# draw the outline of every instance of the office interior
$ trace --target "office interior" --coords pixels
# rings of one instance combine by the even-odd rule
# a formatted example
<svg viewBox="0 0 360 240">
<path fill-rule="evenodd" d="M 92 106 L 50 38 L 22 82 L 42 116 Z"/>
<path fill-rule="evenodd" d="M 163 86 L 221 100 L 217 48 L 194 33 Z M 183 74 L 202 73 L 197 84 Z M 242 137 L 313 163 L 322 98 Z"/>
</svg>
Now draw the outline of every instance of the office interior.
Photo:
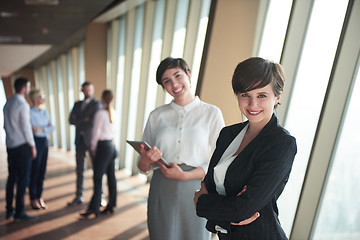
<svg viewBox="0 0 360 240">
<path fill-rule="evenodd" d="M 157 107 L 170 102 L 172 98 L 155 82 L 156 69 L 160 61 L 168 56 L 185 58 L 191 69 L 191 86 L 193 91 L 201 100 L 218 106 L 222 112 L 227 126 L 244 120 L 239 113 L 236 98 L 231 89 L 231 77 L 236 65 L 249 57 L 258 56 L 281 63 L 285 71 L 285 87 L 277 113 L 280 122 L 297 140 L 298 150 L 288 184 L 278 201 L 279 215 L 282 226 L 290 239 L 360 239 L 360 187 L 360 127 L 358 123 L 360 116 L 360 78 L 359 74 L 360 60 L 360 0 L 165 0 L 124 0 L 117 1 L 86 24 L 74 34 L 61 43 L 43 48 L 43 53 L 17 69 L 1 74 L 1 107 L 14 93 L 13 82 L 19 75 L 30 79 L 33 86 L 45 91 L 47 110 L 56 129 L 50 137 L 51 146 L 66 151 L 74 151 L 75 128 L 68 124 L 68 115 L 75 101 L 82 98 L 80 87 L 84 81 L 93 82 L 95 89 L 95 97 L 99 99 L 103 89 L 111 89 L 115 92 L 114 105 L 117 120 L 115 145 L 118 151 L 117 165 L 119 169 L 126 169 L 134 175 L 139 174 L 136 164 L 137 154 L 124 140 L 140 140 L 149 113 Z M 12 45 L 0 44 L 0 50 Z M 1 139 L 3 145 L 5 137 L 2 130 Z"/>
</svg>

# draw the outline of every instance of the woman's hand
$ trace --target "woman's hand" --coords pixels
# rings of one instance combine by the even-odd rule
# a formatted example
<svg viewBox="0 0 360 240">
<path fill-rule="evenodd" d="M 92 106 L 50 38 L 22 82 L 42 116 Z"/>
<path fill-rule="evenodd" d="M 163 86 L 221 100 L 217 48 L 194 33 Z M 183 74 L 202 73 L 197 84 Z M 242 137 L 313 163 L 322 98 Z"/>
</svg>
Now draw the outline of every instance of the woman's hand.
<svg viewBox="0 0 360 240">
<path fill-rule="evenodd" d="M 231 225 L 239 225 L 237 226 L 245 225 L 249 224 L 256 220 L 260 215 L 259 212 L 256 212 L 254 215 L 249 218 L 238 223 L 233 223 L 232 221 Z M 244 193 L 247 189 L 247 186 L 245 185 L 241 192 L 236 195 L 239 196 Z"/>
<path fill-rule="evenodd" d="M 199 197 L 204 194 L 208 194 L 208 191 L 205 185 L 204 181 L 201 181 L 201 189 L 196 191 L 194 195 L 193 201 L 194 201 L 195 207 L 196 209 L 196 205 Z"/>
<path fill-rule="evenodd" d="M 233 223 L 232 221 L 231 225 L 237 225 L 241 226 L 242 225 L 246 225 L 251 223 L 257 219 L 260 215 L 259 212 L 256 212 L 255 214 L 248 219 L 242 221 L 238 223 Z"/>
<path fill-rule="evenodd" d="M 151 164 L 159 160 L 162 156 L 162 152 L 155 146 L 148 150 L 145 150 L 145 148 L 144 144 L 141 144 L 140 151 L 140 153 L 141 157 L 139 161 L 138 166 L 141 171 L 146 172 L 150 170 L 151 166 Z"/>
<path fill-rule="evenodd" d="M 173 163 L 169 163 L 170 167 L 171 168 L 167 168 L 164 164 L 159 161 L 156 162 L 162 172 L 166 178 L 182 181 L 183 181 L 187 180 L 186 176 L 186 172 L 183 171 L 177 164 Z"/>
<path fill-rule="evenodd" d="M 162 152 L 155 146 L 154 146 L 148 150 L 145 150 L 145 148 L 144 144 L 141 144 L 140 151 L 141 156 L 146 160 L 151 163 L 153 163 L 159 160 L 162 156 Z"/>
</svg>

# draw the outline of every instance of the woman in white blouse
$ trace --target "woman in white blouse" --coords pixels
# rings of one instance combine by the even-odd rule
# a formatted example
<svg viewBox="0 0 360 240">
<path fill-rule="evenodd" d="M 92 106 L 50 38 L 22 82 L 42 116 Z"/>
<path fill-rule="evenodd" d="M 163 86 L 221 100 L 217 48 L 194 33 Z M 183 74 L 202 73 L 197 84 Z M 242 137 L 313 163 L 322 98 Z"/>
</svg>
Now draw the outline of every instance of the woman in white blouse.
<svg viewBox="0 0 360 240">
<path fill-rule="evenodd" d="M 113 209 L 116 205 L 116 198 L 117 194 L 115 172 L 114 162 L 117 155 L 117 153 L 112 141 L 114 137 L 113 121 L 114 111 L 110 106 L 110 104 L 113 99 L 113 93 L 109 90 L 103 90 L 101 101 L 103 108 L 97 111 L 94 118 L 93 134 L 91 141 L 91 150 L 94 156 L 93 167 L 94 174 L 93 178 L 94 186 L 94 192 L 90 203 L 86 212 L 79 214 L 83 217 L 87 218 L 93 215 L 97 216 L 100 211 L 102 188 L 102 179 L 105 172 L 108 178 L 109 198 L 108 204 L 102 212 L 104 214 L 113 213 Z"/>
<path fill-rule="evenodd" d="M 173 97 L 173 101 L 152 111 L 148 119 L 143 135 L 143 140 L 153 146 L 150 150 L 146 151 L 142 145 L 138 162 L 138 166 L 141 171 L 146 173 L 153 169 L 153 174 L 150 185 L 148 204 L 148 226 L 150 239 L 195 240 L 210 239 L 210 234 L 204 230 L 205 220 L 196 216 L 193 202 L 193 193 L 200 185 L 200 181 L 205 175 L 211 155 L 215 147 L 216 140 L 220 131 L 224 125 L 222 114 L 219 108 L 201 101 L 198 97 L 193 95 L 190 89 L 190 79 L 191 75 L 189 67 L 183 59 L 166 58 L 160 64 L 157 70 L 156 81 Z M 158 161 L 161 157 L 170 163 L 170 169 Z"/>
</svg>

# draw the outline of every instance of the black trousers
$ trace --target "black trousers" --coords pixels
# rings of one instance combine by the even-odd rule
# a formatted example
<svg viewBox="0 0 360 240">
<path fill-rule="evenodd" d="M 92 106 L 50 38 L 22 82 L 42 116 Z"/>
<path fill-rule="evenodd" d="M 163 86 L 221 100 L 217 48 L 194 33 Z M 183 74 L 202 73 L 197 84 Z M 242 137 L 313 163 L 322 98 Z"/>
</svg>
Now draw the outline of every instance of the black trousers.
<svg viewBox="0 0 360 240">
<path fill-rule="evenodd" d="M 93 191 L 93 195 L 88 209 L 95 212 L 99 212 L 101 202 L 102 186 L 102 179 L 105 172 L 107 174 L 109 194 L 108 204 L 107 207 L 110 208 L 115 208 L 116 204 L 117 191 L 115 173 L 115 161 L 117 154 L 115 147 L 113 145 L 111 140 L 106 141 L 99 141 L 97 147 L 96 154 L 93 163 L 93 169 L 94 173 L 93 178 L 94 187 Z"/>
<path fill-rule="evenodd" d="M 30 200 L 38 199 L 41 198 L 43 189 L 43 185 L 45 177 L 47 163 L 48 157 L 48 139 L 45 137 L 34 137 L 35 143 L 36 144 L 37 156 L 32 162 L 29 190 Z"/>
<path fill-rule="evenodd" d="M 6 208 L 8 213 L 13 212 L 13 206 L 14 188 L 16 184 L 16 200 L 15 217 L 20 217 L 25 214 L 24 209 L 24 196 L 26 188 L 29 183 L 31 164 L 31 152 L 29 144 L 24 144 L 15 148 L 7 148 L 8 158 L 8 176 L 6 188 Z"/>
<path fill-rule="evenodd" d="M 93 157 L 90 150 L 90 146 L 87 145 L 85 141 L 84 136 L 80 135 L 76 137 L 76 197 L 78 198 L 82 198 L 83 193 L 84 189 L 84 171 L 87 163 L 86 160 L 86 152 L 88 151 L 90 154 L 91 159 L 93 162 Z"/>
</svg>

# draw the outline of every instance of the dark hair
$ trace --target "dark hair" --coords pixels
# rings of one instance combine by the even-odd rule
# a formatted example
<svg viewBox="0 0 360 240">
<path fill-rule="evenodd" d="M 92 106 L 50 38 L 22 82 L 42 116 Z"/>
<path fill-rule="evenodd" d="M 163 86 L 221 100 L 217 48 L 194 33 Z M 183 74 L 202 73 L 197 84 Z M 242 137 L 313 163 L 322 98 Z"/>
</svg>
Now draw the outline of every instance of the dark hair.
<svg viewBox="0 0 360 240">
<path fill-rule="evenodd" d="M 82 87 L 83 88 L 86 86 L 93 85 L 91 84 L 93 83 L 86 81 L 81 85 Z"/>
<path fill-rule="evenodd" d="M 110 108 L 110 104 L 113 99 L 113 94 L 111 90 L 104 90 L 102 94 L 102 98 L 103 102 L 107 105 L 104 106 L 105 110 L 107 110 L 109 114 L 110 118 L 110 122 L 112 123 L 114 119 L 114 115 L 113 110 L 114 109 Z"/>
<path fill-rule="evenodd" d="M 181 68 L 188 76 L 188 72 L 190 72 L 190 69 L 186 62 L 181 58 L 173 58 L 169 57 L 162 60 L 157 69 L 156 76 L 156 80 L 159 85 L 163 86 L 162 81 L 162 76 L 167 69 L 177 68 L 177 67 Z"/>
<path fill-rule="evenodd" d="M 278 64 L 272 62 L 259 57 L 252 57 L 238 64 L 234 72 L 232 79 L 232 84 L 233 90 L 235 94 L 247 92 L 255 89 L 262 88 L 266 86 L 271 83 L 273 88 L 274 93 L 277 98 L 283 90 L 284 84 L 284 74 L 282 66 Z"/>
<path fill-rule="evenodd" d="M 105 101 L 103 102 L 107 104 L 107 107 L 104 108 L 108 109 L 109 105 L 113 99 L 113 94 L 111 90 L 104 90 L 102 94 L 102 100 Z"/>
<path fill-rule="evenodd" d="M 16 79 L 14 83 L 15 92 L 18 93 L 28 84 L 29 80 L 25 78 L 21 77 L 20 77 Z"/>
</svg>

